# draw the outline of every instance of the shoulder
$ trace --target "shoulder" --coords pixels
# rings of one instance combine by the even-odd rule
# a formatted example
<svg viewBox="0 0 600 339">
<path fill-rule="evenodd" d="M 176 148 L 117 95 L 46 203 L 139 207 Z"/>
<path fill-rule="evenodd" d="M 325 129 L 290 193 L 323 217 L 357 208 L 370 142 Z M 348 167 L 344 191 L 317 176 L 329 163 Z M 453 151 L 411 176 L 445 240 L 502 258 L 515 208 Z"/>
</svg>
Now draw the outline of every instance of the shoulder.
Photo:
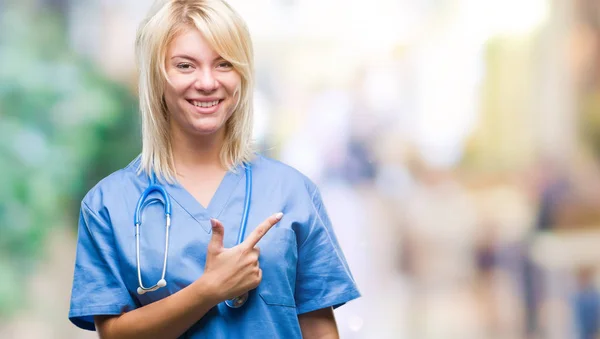
<svg viewBox="0 0 600 339">
<path fill-rule="evenodd" d="M 105 208 L 108 201 L 113 201 L 116 199 L 125 199 L 123 192 L 135 190 L 136 186 L 139 186 L 146 176 L 138 173 L 139 163 L 140 159 L 139 155 L 126 166 L 108 175 L 102 179 L 87 192 L 82 201 L 82 208 L 86 208 L 97 213 L 99 213 Z"/>
<path fill-rule="evenodd" d="M 258 154 L 252 163 L 253 167 L 253 173 L 262 181 L 282 187 L 292 189 L 297 191 L 299 189 L 304 190 L 312 196 L 317 190 L 317 186 L 312 180 L 295 168 L 278 160 L 277 160 Z"/>
</svg>

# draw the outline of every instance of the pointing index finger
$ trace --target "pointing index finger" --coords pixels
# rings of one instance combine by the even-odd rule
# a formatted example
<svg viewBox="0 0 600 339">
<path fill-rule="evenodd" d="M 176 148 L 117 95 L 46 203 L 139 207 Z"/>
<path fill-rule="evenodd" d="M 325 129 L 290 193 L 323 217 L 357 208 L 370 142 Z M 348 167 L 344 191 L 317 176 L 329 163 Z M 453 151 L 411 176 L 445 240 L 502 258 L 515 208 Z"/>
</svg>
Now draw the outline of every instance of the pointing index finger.
<svg viewBox="0 0 600 339">
<path fill-rule="evenodd" d="M 243 243 L 249 248 L 254 248 L 256 245 L 271 228 L 280 221 L 284 214 L 280 212 L 273 215 L 268 218 L 258 226 L 256 228 L 246 239 Z"/>
</svg>

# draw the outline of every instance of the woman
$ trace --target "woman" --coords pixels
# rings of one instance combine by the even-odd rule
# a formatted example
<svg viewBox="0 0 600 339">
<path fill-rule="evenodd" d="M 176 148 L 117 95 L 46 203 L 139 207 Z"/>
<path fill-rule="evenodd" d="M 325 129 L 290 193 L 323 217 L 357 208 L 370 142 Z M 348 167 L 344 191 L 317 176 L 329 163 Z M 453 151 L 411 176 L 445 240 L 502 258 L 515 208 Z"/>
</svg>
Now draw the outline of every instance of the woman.
<svg viewBox="0 0 600 339">
<path fill-rule="evenodd" d="M 143 124 L 143 153 L 129 165 L 102 180 L 83 198 L 79 223 L 79 233 L 69 319 L 83 329 L 97 330 L 102 338 L 334 338 L 338 335 L 332 309 L 360 296 L 337 242 L 317 188 L 309 179 L 286 165 L 253 153 L 251 144 L 253 76 L 253 55 L 250 37 L 243 20 L 225 2 L 218 0 L 164 0 L 156 3 L 138 31 L 136 50 L 139 69 L 140 107 Z M 153 182 L 164 188 L 166 192 L 152 191 L 145 200 L 139 198 Z M 236 238 L 245 218 L 248 226 L 244 241 L 236 246 Z M 170 204 L 171 226 L 166 227 L 165 204 Z"/>
</svg>

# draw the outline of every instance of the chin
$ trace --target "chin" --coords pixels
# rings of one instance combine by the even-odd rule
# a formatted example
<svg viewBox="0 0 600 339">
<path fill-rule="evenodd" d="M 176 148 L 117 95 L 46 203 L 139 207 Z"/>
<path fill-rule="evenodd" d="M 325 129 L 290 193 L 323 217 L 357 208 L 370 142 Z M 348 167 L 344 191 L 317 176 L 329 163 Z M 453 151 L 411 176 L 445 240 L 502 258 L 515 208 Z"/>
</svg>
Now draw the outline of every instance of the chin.
<svg viewBox="0 0 600 339">
<path fill-rule="evenodd" d="M 192 130 L 194 134 L 201 135 L 210 135 L 216 133 L 221 129 L 222 125 L 214 124 L 200 124 L 192 126 L 191 130 Z"/>
</svg>

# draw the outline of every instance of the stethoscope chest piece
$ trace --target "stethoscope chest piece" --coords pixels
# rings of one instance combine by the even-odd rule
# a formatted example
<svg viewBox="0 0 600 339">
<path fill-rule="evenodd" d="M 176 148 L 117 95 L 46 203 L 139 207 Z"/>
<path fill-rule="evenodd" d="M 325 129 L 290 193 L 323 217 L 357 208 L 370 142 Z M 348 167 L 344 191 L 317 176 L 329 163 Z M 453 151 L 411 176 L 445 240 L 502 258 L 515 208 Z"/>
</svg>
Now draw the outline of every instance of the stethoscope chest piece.
<svg viewBox="0 0 600 339">
<path fill-rule="evenodd" d="M 247 292 L 242 295 L 225 301 L 225 303 L 228 307 L 233 308 L 239 308 L 245 304 L 245 303 L 248 299 L 249 293 Z"/>
</svg>

